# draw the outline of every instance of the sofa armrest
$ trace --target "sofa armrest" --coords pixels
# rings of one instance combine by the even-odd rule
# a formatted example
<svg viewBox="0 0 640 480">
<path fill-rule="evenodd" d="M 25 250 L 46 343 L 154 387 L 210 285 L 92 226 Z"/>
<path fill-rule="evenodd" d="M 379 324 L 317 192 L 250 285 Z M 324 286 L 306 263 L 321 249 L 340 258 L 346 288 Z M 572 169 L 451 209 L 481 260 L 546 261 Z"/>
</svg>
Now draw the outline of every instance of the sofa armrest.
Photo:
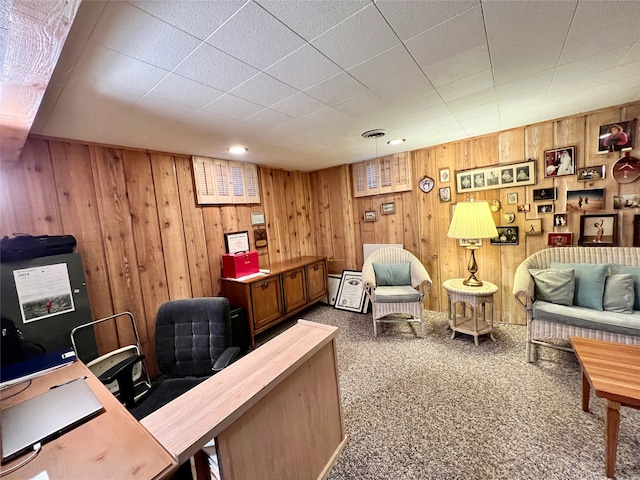
<svg viewBox="0 0 640 480">
<path fill-rule="evenodd" d="M 533 278 L 529 272 L 529 264 L 525 261 L 517 268 L 514 279 L 512 292 L 517 302 L 525 312 L 531 309 L 532 304 L 535 299 L 535 284 Z"/>
</svg>

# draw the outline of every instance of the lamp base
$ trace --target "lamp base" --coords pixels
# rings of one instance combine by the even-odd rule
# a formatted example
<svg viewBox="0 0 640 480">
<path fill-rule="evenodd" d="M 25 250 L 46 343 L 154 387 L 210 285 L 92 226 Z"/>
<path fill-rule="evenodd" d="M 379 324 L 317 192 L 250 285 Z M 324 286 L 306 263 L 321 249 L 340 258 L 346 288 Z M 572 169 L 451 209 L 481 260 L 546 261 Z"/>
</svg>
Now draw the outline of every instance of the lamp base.
<svg viewBox="0 0 640 480">
<path fill-rule="evenodd" d="M 473 240 L 467 248 L 471 251 L 471 256 L 468 265 L 468 271 L 470 274 L 469 278 L 463 281 L 464 285 L 472 287 L 481 287 L 484 283 L 475 277 L 475 275 L 478 270 L 478 266 L 475 257 L 475 252 L 478 248 Z"/>
<path fill-rule="evenodd" d="M 483 282 L 479 280 L 474 276 L 476 275 L 471 275 L 469 278 L 463 281 L 463 284 L 467 286 L 474 287 L 479 287 L 483 286 Z"/>
</svg>

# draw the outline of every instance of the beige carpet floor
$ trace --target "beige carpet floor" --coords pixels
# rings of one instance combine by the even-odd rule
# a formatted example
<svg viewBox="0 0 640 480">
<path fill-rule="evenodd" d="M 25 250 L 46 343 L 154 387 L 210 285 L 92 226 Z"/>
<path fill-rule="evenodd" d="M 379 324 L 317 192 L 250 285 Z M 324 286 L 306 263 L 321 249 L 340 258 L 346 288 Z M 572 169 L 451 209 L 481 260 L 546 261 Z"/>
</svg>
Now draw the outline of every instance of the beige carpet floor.
<svg viewBox="0 0 640 480">
<path fill-rule="evenodd" d="M 451 340 L 445 314 L 428 311 L 425 339 L 418 338 L 416 328 L 405 324 L 386 324 L 381 327 L 378 339 L 372 336 L 371 314 L 357 314 L 334 309 L 320 304 L 301 313 L 298 318 L 338 326 L 338 364 L 344 420 L 348 442 L 330 475 L 329 479 L 604 479 L 604 404 L 592 394 L 590 413 L 582 412 L 580 400 L 580 366 L 573 353 L 541 348 L 536 364 L 525 363 L 525 327 L 498 323 L 495 327 L 495 343 L 485 336 L 476 347 L 471 336 L 459 335 Z M 640 479 L 640 411 L 622 408 L 616 477 L 620 480 Z M 258 337 L 258 344 L 293 324 L 293 319 Z"/>
</svg>

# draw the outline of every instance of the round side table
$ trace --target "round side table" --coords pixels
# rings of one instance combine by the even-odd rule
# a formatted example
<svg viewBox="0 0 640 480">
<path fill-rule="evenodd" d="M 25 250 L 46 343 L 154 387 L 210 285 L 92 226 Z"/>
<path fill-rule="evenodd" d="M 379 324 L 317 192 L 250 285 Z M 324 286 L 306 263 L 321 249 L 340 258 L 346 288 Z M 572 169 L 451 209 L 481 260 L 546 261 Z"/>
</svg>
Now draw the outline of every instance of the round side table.
<svg viewBox="0 0 640 480">
<path fill-rule="evenodd" d="M 452 340 L 457 332 L 467 334 L 474 336 L 475 345 L 478 346 L 478 336 L 488 334 L 493 341 L 496 341 L 492 334 L 493 326 L 493 321 L 494 303 L 493 296 L 498 290 L 497 286 L 490 282 L 484 281 L 482 286 L 478 287 L 467 286 L 463 284 L 463 279 L 453 279 L 444 281 L 443 287 L 447 292 L 448 298 L 449 324 L 452 330 Z M 491 313 L 488 323 L 485 310 L 485 304 L 491 304 Z M 457 315 L 457 303 L 463 303 L 463 317 Z M 465 303 L 471 307 L 472 316 L 464 316 Z M 478 307 L 481 307 L 482 313 L 481 318 L 478 318 Z"/>
</svg>

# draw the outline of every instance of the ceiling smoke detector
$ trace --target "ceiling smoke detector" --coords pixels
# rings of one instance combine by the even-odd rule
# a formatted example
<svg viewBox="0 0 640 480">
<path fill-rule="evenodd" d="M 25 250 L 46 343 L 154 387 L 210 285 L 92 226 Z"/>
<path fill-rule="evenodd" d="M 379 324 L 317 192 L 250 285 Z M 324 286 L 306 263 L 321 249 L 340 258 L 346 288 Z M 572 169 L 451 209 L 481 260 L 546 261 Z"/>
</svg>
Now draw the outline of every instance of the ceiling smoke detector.
<svg viewBox="0 0 640 480">
<path fill-rule="evenodd" d="M 373 138 L 377 139 L 382 137 L 386 135 L 386 131 L 382 129 L 373 129 L 375 130 L 370 130 L 363 133 L 361 137 L 368 139 Z"/>
</svg>

